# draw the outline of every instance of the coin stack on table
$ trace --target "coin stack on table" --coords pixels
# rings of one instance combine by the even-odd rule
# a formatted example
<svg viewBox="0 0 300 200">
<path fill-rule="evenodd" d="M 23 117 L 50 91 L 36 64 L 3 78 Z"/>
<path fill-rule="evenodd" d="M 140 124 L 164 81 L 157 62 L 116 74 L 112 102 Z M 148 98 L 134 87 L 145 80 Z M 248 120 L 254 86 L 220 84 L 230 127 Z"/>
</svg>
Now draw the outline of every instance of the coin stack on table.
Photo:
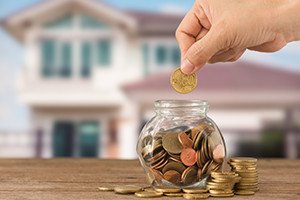
<svg viewBox="0 0 300 200">
<path fill-rule="evenodd" d="M 153 135 L 149 135 L 144 138 L 142 144 L 141 156 L 142 158 L 142 163 L 145 164 L 149 175 L 158 184 L 151 183 L 158 186 L 162 184 L 172 186 L 186 186 L 194 183 L 208 176 L 212 172 L 220 169 L 225 156 L 225 148 L 221 140 L 219 141 L 214 141 L 211 137 L 213 131 L 217 131 L 214 126 L 204 121 L 197 126 L 183 131 L 173 131 L 171 130 L 159 132 Z"/>
<path fill-rule="evenodd" d="M 228 163 L 232 166 L 233 171 L 223 172 L 218 171 L 210 173 L 210 178 L 207 182 L 207 187 L 180 187 L 176 186 L 172 187 L 162 186 L 158 186 L 154 187 L 150 186 L 144 187 L 133 185 L 112 186 L 110 185 L 106 186 L 102 186 L 98 188 L 100 191 L 105 192 L 113 191 L 117 194 L 129 194 L 127 195 L 133 194 L 137 197 L 144 198 L 150 198 L 166 196 L 173 197 L 183 197 L 186 199 L 205 199 L 209 197 L 231 197 L 235 195 L 254 195 L 257 190 L 258 192 L 257 180 L 258 180 L 256 167 L 257 165 L 257 159 L 253 158 L 238 157 L 234 158 L 231 158 Z M 247 173 L 245 169 L 248 169 Z"/>
<path fill-rule="evenodd" d="M 211 175 L 211 179 L 208 181 L 207 186 L 209 188 L 210 196 L 217 197 L 229 197 L 234 196 L 234 185 L 239 182 L 240 178 L 235 172 L 212 172 Z"/>
<path fill-rule="evenodd" d="M 259 190 L 258 183 L 257 161 L 257 159 L 256 158 L 246 157 L 238 157 L 236 158 L 231 158 L 228 163 L 229 163 L 232 168 L 232 171 L 236 172 L 241 178 L 241 180 L 236 184 L 235 189 L 237 194 L 240 193 L 253 193 Z"/>
</svg>

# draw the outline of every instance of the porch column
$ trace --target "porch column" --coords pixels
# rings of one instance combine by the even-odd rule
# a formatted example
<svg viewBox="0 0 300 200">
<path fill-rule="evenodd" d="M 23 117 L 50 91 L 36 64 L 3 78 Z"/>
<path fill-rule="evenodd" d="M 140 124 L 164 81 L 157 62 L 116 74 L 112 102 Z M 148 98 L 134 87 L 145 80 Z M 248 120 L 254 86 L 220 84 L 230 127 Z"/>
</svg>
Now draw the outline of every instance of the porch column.
<svg viewBox="0 0 300 200">
<path fill-rule="evenodd" d="M 285 157 L 289 159 L 296 159 L 298 155 L 297 154 L 297 140 L 296 133 L 294 127 L 294 114 L 293 112 L 289 107 L 285 112 L 284 132 L 285 136 Z"/>
<path fill-rule="evenodd" d="M 122 107 L 121 117 L 118 124 L 118 139 L 119 153 L 119 157 L 125 159 L 133 159 L 137 158 L 136 147 L 138 136 L 139 119 L 138 114 L 138 109 L 137 105 L 133 102 L 128 102 Z"/>
</svg>

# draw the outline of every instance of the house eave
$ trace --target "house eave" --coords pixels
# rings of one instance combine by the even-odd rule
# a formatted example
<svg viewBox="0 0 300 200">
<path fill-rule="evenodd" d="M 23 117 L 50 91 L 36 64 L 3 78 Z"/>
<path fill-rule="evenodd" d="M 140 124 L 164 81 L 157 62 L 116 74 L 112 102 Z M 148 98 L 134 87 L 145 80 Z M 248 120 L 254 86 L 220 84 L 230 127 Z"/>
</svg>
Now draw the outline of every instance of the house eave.
<svg viewBox="0 0 300 200">
<path fill-rule="evenodd" d="M 52 17 L 44 14 L 53 11 L 62 10 L 68 9 L 72 10 L 74 7 L 79 6 L 84 11 L 88 11 L 92 14 L 100 18 L 104 16 L 109 19 L 110 19 L 111 23 L 115 23 L 122 24 L 126 29 L 128 31 L 133 33 L 137 31 L 137 21 L 133 18 L 125 13 L 117 11 L 110 7 L 104 4 L 95 1 L 77 0 L 54 0 L 50 1 L 45 1 L 20 12 L 9 16 L 0 21 L 0 26 L 4 28 L 8 32 L 19 41 L 24 42 L 24 36 L 26 32 L 26 27 L 23 27 L 26 22 L 35 22 L 32 24 L 35 24 L 41 20 L 43 16 Z"/>
</svg>

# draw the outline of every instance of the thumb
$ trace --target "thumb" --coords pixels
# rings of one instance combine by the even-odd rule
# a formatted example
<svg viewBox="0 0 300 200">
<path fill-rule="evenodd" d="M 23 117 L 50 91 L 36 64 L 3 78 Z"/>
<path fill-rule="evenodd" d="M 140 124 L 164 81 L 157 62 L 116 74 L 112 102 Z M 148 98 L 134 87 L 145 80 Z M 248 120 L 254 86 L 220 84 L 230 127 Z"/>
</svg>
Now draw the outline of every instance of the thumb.
<svg viewBox="0 0 300 200">
<path fill-rule="evenodd" d="M 218 32 L 211 28 L 208 32 L 204 37 L 193 44 L 187 51 L 183 60 L 181 64 L 181 69 L 183 73 L 188 74 L 194 73 L 194 72 L 198 70 L 206 64 L 208 60 L 220 50 L 220 40 Z"/>
</svg>

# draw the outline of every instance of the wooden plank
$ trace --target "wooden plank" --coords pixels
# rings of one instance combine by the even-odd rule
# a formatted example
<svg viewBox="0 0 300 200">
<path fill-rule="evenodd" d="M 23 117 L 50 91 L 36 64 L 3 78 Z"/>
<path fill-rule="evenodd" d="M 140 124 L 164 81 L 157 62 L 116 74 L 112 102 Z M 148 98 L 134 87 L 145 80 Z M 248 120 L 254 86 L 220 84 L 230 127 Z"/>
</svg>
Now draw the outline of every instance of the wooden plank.
<svg viewBox="0 0 300 200">
<path fill-rule="evenodd" d="M 109 184 L 117 185 L 124 184 L 137 184 L 143 186 L 147 186 L 144 173 L 138 161 L 120 160 L 75 159 L 56 159 L 42 160 L 34 159 L 30 160 L 20 159 L 0 159 L 0 199 L 23 199 L 27 200 L 54 199 L 61 199 L 65 200 L 74 199 L 78 200 L 83 199 L 134 199 L 135 196 L 119 195 L 109 192 L 98 192 L 97 187 L 102 185 Z M 259 160 L 258 167 L 259 173 L 260 191 L 253 196 L 235 196 L 234 200 L 245 199 L 270 199 L 274 200 L 281 199 L 300 199 L 300 160 Z M 164 196 L 162 199 L 171 199 Z"/>
</svg>

